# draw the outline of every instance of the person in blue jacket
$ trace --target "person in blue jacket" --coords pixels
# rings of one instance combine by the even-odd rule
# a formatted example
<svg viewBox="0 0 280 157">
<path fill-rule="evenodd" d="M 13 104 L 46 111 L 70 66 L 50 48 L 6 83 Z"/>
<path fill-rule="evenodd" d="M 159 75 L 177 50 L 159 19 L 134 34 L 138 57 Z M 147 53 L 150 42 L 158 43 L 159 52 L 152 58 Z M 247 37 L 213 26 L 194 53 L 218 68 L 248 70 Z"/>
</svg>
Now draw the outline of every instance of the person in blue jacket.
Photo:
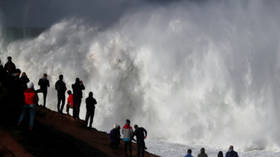
<svg viewBox="0 0 280 157">
<path fill-rule="evenodd" d="M 189 149 L 188 148 L 187 153 L 184 157 L 193 157 L 191 153 L 193 152 L 191 151 L 193 150 Z"/>
<path fill-rule="evenodd" d="M 226 152 L 226 157 L 239 157 L 237 152 L 233 150 L 235 149 L 234 148 L 231 144 L 227 153 Z"/>
</svg>

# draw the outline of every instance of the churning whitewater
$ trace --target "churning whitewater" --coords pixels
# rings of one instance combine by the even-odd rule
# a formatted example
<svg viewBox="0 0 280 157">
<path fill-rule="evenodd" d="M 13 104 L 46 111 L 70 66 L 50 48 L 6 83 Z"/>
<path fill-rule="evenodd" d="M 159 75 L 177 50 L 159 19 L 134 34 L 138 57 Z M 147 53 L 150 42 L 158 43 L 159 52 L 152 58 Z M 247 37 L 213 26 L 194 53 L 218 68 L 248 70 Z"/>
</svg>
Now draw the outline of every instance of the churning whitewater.
<svg viewBox="0 0 280 157">
<path fill-rule="evenodd" d="M 189 3 L 176 3 L 171 5 L 144 9 L 140 11 L 125 15 L 117 24 L 104 29 L 94 26 L 81 19 L 65 19 L 55 24 L 36 38 L 11 42 L 5 45 L 1 44 L 1 61 L 9 55 L 12 56 L 19 67 L 25 70 L 33 82 L 37 81 L 44 72 L 49 74 L 52 87 L 48 100 L 50 108 L 55 109 L 56 100 L 54 86 L 55 81 L 59 74 L 63 74 L 69 90 L 76 77 L 80 77 L 86 85 L 86 93 L 91 89 L 98 102 L 94 124 L 98 129 L 109 130 L 114 123 L 123 123 L 126 118 L 148 129 L 150 139 L 190 145 L 203 145 L 208 147 L 225 149 L 228 145 L 233 144 L 238 149 L 244 151 L 258 150 L 263 149 L 273 151 L 278 150 L 280 145 L 279 108 L 280 96 L 280 35 L 279 2 L 275 5 L 267 4 L 263 1 L 249 1 L 245 6 L 240 3 L 209 3 L 200 5 Z M 82 116 L 85 116 L 84 104 L 82 104 Z"/>
</svg>

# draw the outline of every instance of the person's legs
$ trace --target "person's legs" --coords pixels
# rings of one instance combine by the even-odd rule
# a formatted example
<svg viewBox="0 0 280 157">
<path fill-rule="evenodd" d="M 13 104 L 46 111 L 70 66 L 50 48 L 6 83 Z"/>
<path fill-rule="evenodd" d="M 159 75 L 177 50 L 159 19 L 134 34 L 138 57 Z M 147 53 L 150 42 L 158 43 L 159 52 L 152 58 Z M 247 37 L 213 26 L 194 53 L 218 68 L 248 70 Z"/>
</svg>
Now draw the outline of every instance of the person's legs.
<svg viewBox="0 0 280 157">
<path fill-rule="evenodd" d="M 36 105 L 30 105 L 29 108 L 29 129 L 33 129 L 35 116 L 36 111 L 35 106 Z"/>
<path fill-rule="evenodd" d="M 89 111 L 87 111 L 86 114 L 85 123 L 85 127 L 87 127 L 89 118 L 90 116 Z"/>
<path fill-rule="evenodd" d="M 26 113 L 26 110 L 28 109 L 25 104 L 24 107 L 18 121 L 18 125 L 20 125 Z"/>
<path fill-rule="evenodd" d="M 92 128 L 93 120 L 94 116 L 94 112 L 93 110 L 90 116 L 90 122 L 89 127 Z"/>
<path fill-rule="evenodd" d="M 63 113 L 63 111 L 65 103 L 65 95 L 61 95 L 61 100 L 62 102 L 60 112 Z"/>
<path fill-rule="evenodd" d="M 124 148 L 125 156 L 128 156 L 127 152 L 128 146 L 128 142 L 124 142 Z"/>
<path fill-rule="evenodd" d="M 78 102 L 77 111 L 77 118 L 80 119 L 79 115 L 80 113 L 81 99 L 82 98 L 79 98 L 77 104 Z"/>
<path fill-rule="evenodd" d="M 144 157 L 145 151 L 145 143 L 146 142 L 142 141 L 140 149 L 141 153 L 141 157 Z"/>
<path fill-rule="evenodd" d="M 77 106 L 78 102 L 76 97 L 73 97 L 73 104 L 74 102 L 73 111 L 73 118 L 75 118 L 76 120 L 77 116 Z"/>
<path fill-rule="evenodd" d="M 46 107 L 46 101 L 47 95 L 47 91 L 43 91 L 43 106 Z"/>
<path fill-rule="evenodd" d="M 130 157 L 132 157 L 132 142 L 130 140 L 128 144 L 129 149 Z"/>
<path fill-rule="evenodd" d="M 60 112 L 60 108 L 61 98 L 58 94 L 57 98 L 58 98 L 57 108 L 57 112 Z"/>
<path fill-rule="evenodd" d="M 67 115 L 69 115 L 69 107 L 70 109 L 69 104 L 68 105 L 67 103 L 66 108 Z"/>
</svg>

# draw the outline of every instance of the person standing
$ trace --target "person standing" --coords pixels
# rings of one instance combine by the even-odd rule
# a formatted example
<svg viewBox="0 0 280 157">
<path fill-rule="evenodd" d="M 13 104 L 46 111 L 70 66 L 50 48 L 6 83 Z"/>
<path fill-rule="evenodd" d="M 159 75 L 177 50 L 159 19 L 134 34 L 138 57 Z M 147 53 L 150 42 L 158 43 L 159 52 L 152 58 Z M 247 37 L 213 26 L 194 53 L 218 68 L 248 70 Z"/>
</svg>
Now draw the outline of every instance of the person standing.
<svg viewBox="0 0 280 157">
<path fill-rule="evenodd" d="M 55 84 L 55 88 L 57 92 L 57 101 L 58 99 L 57 107 L 57 111 L 62 114 L 63 113 L 63 109 L 65 104 L 65 95 L 66 89 L 67 91 L 66 85 L 63 80 L 63 75 L 59 75 L 59 79 Z M 61 103 L 61 107 L 60 105 Z"/>
<path fill-rule="evenodd" d="M 208 157 L 208 156 L 205 152 L 205 148 L 201 148 L 200 153 L 199 155 L 198 153 L 198 157 Z"/>
<path fill-rule="evenodd" d="M 147 136 L 147 131 L 142 127 L 138 127 L 138 125 L 134 125 L 135 130 L 133 134 L 133 137 L 136 136 L 137 140 L 136 139 L 137 145 L 137 156 L 139 157 L 141 157 L 139 156 L 144 157 L 145 151 L 144 152 L 145 148 L 145 141 L 144 141 Z"/>
<path fill-rule="evenodd" d="M 235 149 L 234 148 L 231 144 L 229 147 L 229 148 L 228 152 L 227 152 L 225 157 L 239 157 L 237 152 L 233 150 Z"/>
<path fill-rule="evenodd" d="M 32 82 L 29 82 L 27 86 L 27 89 L 24 91 L 25 101 L 24 107 L 22 112 L 18 121 L 18 126 L 21 125 L 21 121 L 22 122 L 25 115 L 28 110 L 29 110 L 29 128 L 30 132 L 32 130 L 34 125 L 35 111 L 35 106 L 38 102 L 39 98 L 34 89 L 34 86 Z"/>
<path fill-rule="evenodd" d="M 5 71 L 8 72 L 9 76 L 10 75 L 16 71 L 16 67 L 14 63 L 12 61 L 12 57 L 10 56 L 8 56 L 7 59 L 8 60 L 4 67 Z"/>
<path fill-rule="evenodd" d="M 184 157 L 194 157 L 192 155 L 192 151 L 193 150 L 189 149 L 188 148 L 187 153 Z"/>
<path fill-rule="evenodd" d="M 219 151 L 217 157 L 223 157 L 223 152 L 221 151 Z"/>
<path fill-rule="evenodd" d="M 89 95 L 87 99 L 86 97 L 86 109 L 87 109 L 85 121 L 86 123 L 86 128 L 88 124 L 88 120 L 90 120 L 89 127 L 90 128 L 92 128 L 93 118 L 94 118 L 95 106 L 97 103 L 96 99 L 94 98 L 93 97 L 93 92 L 89 92 Z"/>
<path fill-rule="evenodd" d="M 39 94 L 40 92 L 43 93 L 43 107 L 46 107 L 47 90 L 50 85 L 49 84 L 49 80 L 47 79 L 47 75 L 48 74 L 44 73 L 42 78 L 39 80 L 38 85 L 40 86 L 40 90 L 37 91 Z"/>
<path fill-rule="evenodd" d="M 119 137 L 121 137 L 120 132 L 120 126 L 116 124 L 115 126 L 114 124 L 114 128 L 110 131 L 110 144 L 111 148 L 116 149 L 119 147 L 120 142 L 121 138 Z"/>
<path fill-rule="evenodd" d="M 83 95 L 82 92 L 83 89 L 84 91 L 85 87 L 82 81 L 78 78 L 76 78 L 76 80 L 74 84 L 72 84 L 73 94 L 74 107 L 73 110 L 73 117 L 76 119 L 80 119 L 79 116 L 80 111 L 80 107 Z"/>
<path fill-rule="evenodd" d="M 128 150 L 129 152 L 129 156 L 132 157 L 132 143 L 133 131 L 132 127 L 130 125 L 130 120 L 128 119 L 127 118 L 126 123 L 123 127 L 122 130 L 123 139 L 125 147 L 124 145 L 124 147 L 125 155 L 128 156 Z"/>
<path fill-rule="evenodd" d="M 28 77 L 25 72 L 23 72 L 19 80 L 20 80 L 22 87 L 23 90 L 26 90 L 27 88 L 27 83 L 30 81 Z"/>
<path fill-rule="evenodd" d="M 69 114 L 69 109 L 72 108 L 73 109 L 74 104 L 73 99 L 73 95 L 71 91 L 72 90 L 68 90 L 67 92 L 68 96 L 67 101 L 67 106 L 66 111 L 68 116 Z"/>
</svg>

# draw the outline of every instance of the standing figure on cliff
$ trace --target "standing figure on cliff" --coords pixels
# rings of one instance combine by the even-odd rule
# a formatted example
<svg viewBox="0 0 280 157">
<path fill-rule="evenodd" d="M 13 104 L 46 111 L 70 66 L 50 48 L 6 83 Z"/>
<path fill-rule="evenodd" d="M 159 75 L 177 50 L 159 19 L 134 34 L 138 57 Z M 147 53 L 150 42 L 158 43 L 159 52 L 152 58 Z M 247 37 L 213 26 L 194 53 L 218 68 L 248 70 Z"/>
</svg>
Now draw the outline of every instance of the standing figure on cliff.
<svg viewBox="0 0 280 157">
<path fill-rule="evenodd" d="M 144 141 L 147 136 L 147 132 L 146 129 L 145 129 L 142 127 L 138 127 L 138 125 L 134 125 L 135 130 L 133 134 L 133 137 L 136 136 L 137 150 L 137 156 L 139 157 L 141 157 L 139 156 L 144 157 L 145 149 L 145 141 Z"/>
<path fill-rule="evenodd" d="M 47 79 L 47 75 L 48 74 L 44 73 L 42 78 L 39 80 L 38 85 L 40 86 L 40 90 L 36 91 L 39 93 L 43 93 L 43 107 L 46 107 L 46 103 L 47 93 L 48 87 L 50 86 L 49 84 L 49 80 Z"/>
<path fill-rule="evenodd" d="M 123 127 L 122 130 L 123 140 L 125 145 L 124 147 L 125 155 L 128 156 L 128 150 L 129 152 L 129 156 L 132 157 L 132 144 L 133 130 L 131 126 L 130 125 L 130 120 L 128 119 L 127 118 L 126 123 Z"/>
<path fill-rule="evenodd" d="M 8 56 L 7 59 L 8 60 L 4 67 L 5 71 L 8 72 L 9 76 L 10 75 L 16 71 L 16 67 L 14 63 L 12 61 L 12 57 L 10 56 Z"/>
<path fill-rule="evenodd" d="M 238 157 L 238 154 L 235 150 L 234 152 L 234 148 L 231 144 L 228 151 L 229 152 L 227 152 L 225 157 Z"/>
<path fill-rule="evenodd" d="M 76 119 L 80 119 L 79 116 L 80 110 L 80 106 L 82 101 L 83 93 L 82 95 L 82 90 L 86 89 L 85 88 L 85 87 L 82 81 L 78 78 L 76 78 L 76 81 L 73 85 L 72 83 L 73 95 L 74 106 L 73 111 L 73 117 Z"/>
<path fill-rule="evenodd" d="M 26 90 L 27 88 L 27 83 L 30 81 L 28 77 L 25 72 L 23 72 L 20 78 L 21 85 L 23 90 Z"/>
<path fill-rule="evenodd" d="M 57 92 L 57 101 L 58 99 L 57 106 L 57 111 L 62 114 L 63 113 L 63 109 L 65 104 L 65 95 L 66 89 L 67 91 L 66 85 L 63 80 L 63 75 L 59 75 L 59 79 L 55 84 L 55 88 Z M 60 105 L 61 103 L 61 107 Z"/>
<path fill-rule="evenodd" d="M 27 89 L 24 91 L 25 101 L 24 107 L 19 119 L 18 123 L 18 127 L 20 125 L 23 120 L 24 117 L 27 111 L 28 112 L 29 110 L 29 128 L 30 132 L 32 130 L 34 125 L 35 111 L 35 107 L 37 104 L 39 99 L 38 98 L 37 94 L 34 89 L 34 86 L 32 82 L 29 82 L 27 86 Z"/>
<path fill-rule="evenodd" d="M 66 108 L 67 106 L 66 111 L 68 116 L 69 114 L 69 109 L 71 108 L 73 112 L 74 103 L 73 100 L 73 95 L 71 91 L 72 90 L 68 90 L 67 92 L 68 96 L 67 100 L 67 104 Z"/>
<path fill-rule="evenodd" d="M 85 120 L 86 124 L 85 126 L 87 127 L 88 123 L 88 121 L 90 121 L 89 126 L 89 128 L 92 128 L 92 126 L 95 110 L 95 106 L 97 103 L 96 99 L 94 98 L 93 97 L 93 92 L 89 92 L 89 95 L 87 99 L 86 97 L 86 107 L 87 111 L 86 112 L 86 116 Z"/>
</svg>

